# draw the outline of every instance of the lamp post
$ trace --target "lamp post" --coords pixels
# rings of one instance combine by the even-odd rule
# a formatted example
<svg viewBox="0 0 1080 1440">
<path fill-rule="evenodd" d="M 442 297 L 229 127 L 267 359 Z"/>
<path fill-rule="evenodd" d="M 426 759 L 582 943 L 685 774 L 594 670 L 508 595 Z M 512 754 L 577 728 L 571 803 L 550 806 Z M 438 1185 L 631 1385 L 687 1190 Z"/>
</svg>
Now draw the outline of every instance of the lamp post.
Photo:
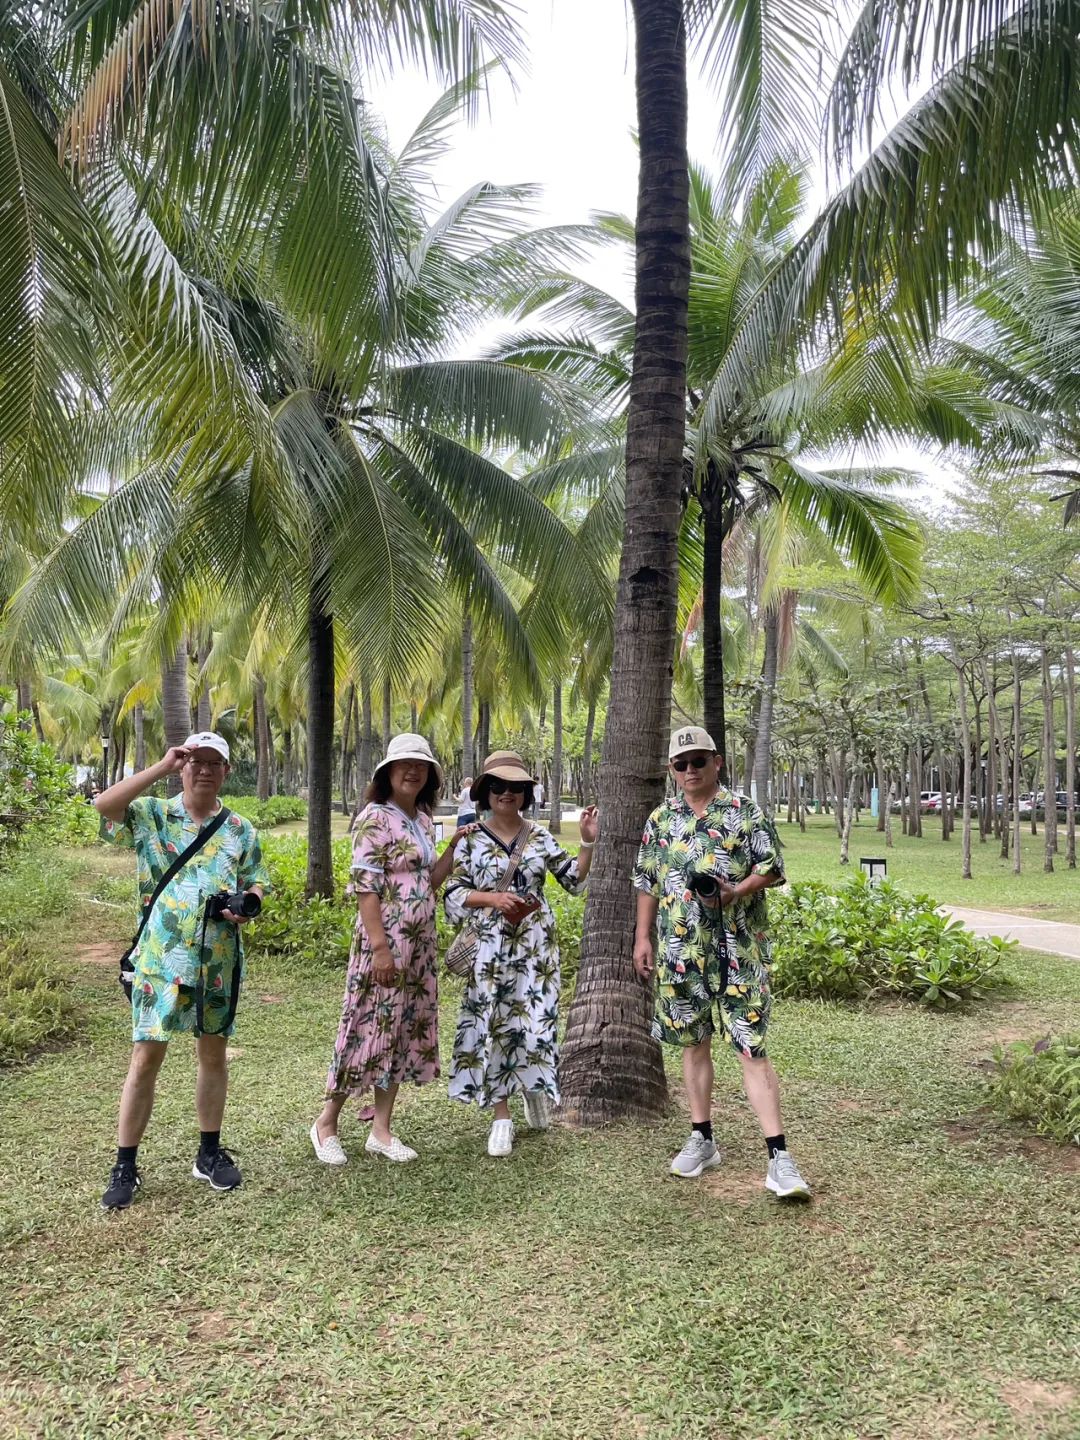
<svg viewBox="0 0 1080 1440">
<path fill-rule="evenodd" d="M 109 756 L 110 738 L 107 733 L 102 735 L 101 739 L 102 751 L 102 775 L 101 790 L 103 791 L 108 788 L 109 778 L 108 760 Z"/>
</svg>

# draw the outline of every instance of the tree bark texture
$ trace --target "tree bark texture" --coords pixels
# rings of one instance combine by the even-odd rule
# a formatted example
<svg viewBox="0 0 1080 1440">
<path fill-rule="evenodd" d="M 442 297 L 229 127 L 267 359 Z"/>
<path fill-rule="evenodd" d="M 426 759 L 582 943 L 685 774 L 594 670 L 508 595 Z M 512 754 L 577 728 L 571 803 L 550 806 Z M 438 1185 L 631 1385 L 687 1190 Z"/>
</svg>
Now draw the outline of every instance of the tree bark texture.
<svg viewBox="0 0 1080 1440">
<path fill-rule="evenodd" d="M 1021 789 L 1022 706 L 1020 670 L 1018 657 L 1014 648 L 1012 655 L 1013 678 L 1014 686 L 1013 713 L 1014 743 L 1012 761 L 1013 820 L 1013 873 L 1019 875 L 1021 871 L 1021 825 L 1019 804 Z"/>
<path fill-rule="evenodd" d="M 391 738 L 393 725 L 392 716 L 392 695 L 390 681 L 386 680 L 383 685 L 382 700 L 382 742 L 383 754 L 385 754 Z"/>
<path fill-rule="evenodd" d="M 163 666 L 161 683 L 162 711 L 166 749 L 181 745 L 190 733 L 191 713 L 189 694 L 188 659 L 186 644 L 182 642 L 170 661 Z M 180 792 L 182 784 L 179 774 L 172 774 L 166 784 L 167 794 L 174 795 Z"/>
<path fill-rule="evenodd" d="M 1055 852 L 1057 847 L 1057 802 L 1056 743 L 1054 695 L 1047 650 L 1044 644 L 1041 649 L 1042 694 L 1043 706 L 1044 802 L 1044 873 L 1053 873 Z M 1037 807 L 1037 800 L 1033 800 L 1033 814 Z"/>
<path fill-rule="evenodd" d="M 146 768 L 145 714 L 142 703 L 137 703 L 133 709 L 134 751 L 134 772 L 139 773 Z"/>
<path fill-rule="evenodd" d="M 466 609 L 462 630 L 462 768 L 464 776 L 477 776 L 477 770 L 473 742 L 473 630 L 471 615 Z"/>
<path fill-rule="evenodd" d="M 553 704 L 552 708 L 553 730 L 553 750 L 549 794 L 549 827 L 552 834 L 561 834 L 561 796 L 563 785 L 563 730 L 562 685 L 557 681 L 553 687 Z"/>
<path fill-rule="evenodd" d="M 724 539 L 724 527 L 721 497 L 717 497 L 706 502 L 703 511 L 703 539 L 702 661 L 704 725 L 721 749 L 721 781 L 730 784 L 727 758 L 724 754 L 726 725 L 723 656 L 722 589 L 722 559 Z"/>
<path fill-rule="evenodd" d="M 349 790 L 349 774 L 350 740 L 356 703 L 356 687 L 354 682 L 350 682 L 346 695 L 346 702 L 342 730 L 340 752 L 340 780 L 342 800 L 342 814 L 347 815 L 351 814 L 351 806 Z"/>
<path fill-rule="evenodd" d="M 1065 709 L 1065 776 L 1066 798 L 1066 852 L 1067 868 L 1076 869 L 1076 749 L 1077 743 L 1075 662 L 1073 648 L 1066 646 L 1064 654 Z"/>
<path fill-rule="evenodd" d="M 596 712 L 596 700 L 589 701 L 583 746 L 582 775 L 583 804 L 587 805 L 592 803 L 593 791 L 593 753 Z"/>
<path fill-rule="evenodd" d="M 971 732 L 964 672 L 962 667 L 958 664 L 958 691 L 960 722 L 964 762 L 963 777 L 962 879 L 971 879 L 971 800 L 972 796 L 971 773 Z"/>
<path fill-rule="evenodd" d="M 335 675 L 333 616 L 328 611 L 328 576 L 317 567 L 309 596 L 308 625 L 308 705 L 307 728 L 308 782 L 308 860 L 306 894 L 331 897 L 334 888 L 331 848 L 331 824 L 334 763 Z"/>
<path fill-rule="evenodd" d="M 666 1085 L 659 1047 L 649 1034 L 653 999 L 633 970 L 634 898 L 629 879 L 645 818 L 663 795 L 677 611 L 677 548 L 685 434 L 687 311 L 690 273 L 686 45 L 682 0 L 633 0 L 640 166 L 636 231 L 636 326 L 627 426 L 624 532 L 616 604 L 610 697 L 600 773 L 599 800 L 603 821 L 590 879 L 578 984 L 569 1016 L 560 1072 L 564 1112 L 581 1123 L 601 1124 L 627 1116 L 657 1116 L 666 1104 Z"/>
<path fill-rule="evenodd" d="M 270 796 L 270 757 L 267 733 L 266 710 L 266 690 L 265 681 L 261 675 L 256 675 L 253 681 L 253 716 L 256 746 L 256 792 L 258 800 L 265 802 Z"/>
</svg>

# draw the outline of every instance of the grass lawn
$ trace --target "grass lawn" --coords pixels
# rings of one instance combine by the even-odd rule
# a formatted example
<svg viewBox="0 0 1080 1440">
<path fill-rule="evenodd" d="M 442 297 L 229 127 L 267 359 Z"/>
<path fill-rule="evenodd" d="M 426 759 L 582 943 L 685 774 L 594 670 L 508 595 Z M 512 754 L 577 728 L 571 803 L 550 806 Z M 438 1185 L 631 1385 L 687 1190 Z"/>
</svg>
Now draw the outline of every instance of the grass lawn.
<svg viewBox="0 0 1080 1440">
<path fill-rule="evenodd" d="M 1008 999 L 956 1017 L 897 1007 L 866 1011 L 791 1002 L 779 1005 L 771 1045 L 783 1080 L 787 1133 L 816 1194 L 811 1207 L 781 1208 L 763 1193 L 764 1150 L 730 1062 L 717 1067 L 717 1131 L 725 1166 L 694 1183 L 669 1177 L 666 1165 L 685 1135 L 678 1110 L 657 1126 L 522 1136 L 510 1161 L 488 1160 L 481 1116 L 447 1101 L 442 1084 L 403 1095 L 397 1128 L 422 1152 L 419 1164 L 396 1168 L 364 1157 L 356 1118 L 342 1124 L 351 1163 L 338 1173 L 316 1165 L 307 1140 L 338 1018 L 340 974 L 252 973 L 241 1006 L 226 1134 L 246 1172 L 242 1191 L 215 1197 L 189 1178 L 195 1139 L 192 1048 L 179 1043 L 164 1069 L 155 1116 L 141 1156 L 145 1191 L 131 1212 L 104 1216 L 97 1205 L 112 1157 L 114 1112 L 129 1045 L 112 962 L 130 917 L 89 898 L 118 895 L 130 856 L 82 851 L 75 909 L 53 928 L 87 1019 L 80 1041 L 0 1080 L 0 1161 L 8 1181 L 0 1202 L 0 1437 L 321 1437 L 364 1440 L 501 1436 L 514 1440 L 763 1437 L 1074 1437 L 1080 1430 L 1075 1344 L 1079 1159 L 981 1112 L 981 1070 L 994 1040 L 1080 1024 L 1080 968 L 1047 956 L 1021 956 L 1022 984 Z M 820 841 L 791 845 L 793 871 Z M 446 1056 L 454 1017 L 448 993 L 442 1038 Z"/>
<path fill-rule="evenodd" d="M 980 845 L 976 832 L 972 842 L 972 880 L 961 879 L 961 849 L 959 828 L 948 842 L 941 841 L 940 820 L 924 816 L 924 838 L 907 837 L 900 833 L 898 817 L 894 817 L 892 850 L 886 850 L 883 836 L 868 816 L 852 830 L 849 867 L 839 865 L 839 842 L 831 816 L 809 816 L 805 835 L 781 818 L 778 829 L 785 845 L 788 872 L 791 879 L 816 879 L 836 884 L 857 868 L 860 856 L 887 858 L 889 879 L 910 891 L 928 893 L 941 903 L 1030 915 L 1038 918 L 1080 923 L 1080 871 L 1066 869 L 1064 855 L 1064 827 L 1058 827 L 1061 852 L 1055 859 L 1055 873 L 1043 874 L 1045 844 L 1041 823 L 1039 836 L 1031 837 L 1029 822 L 1024 823 L 1022 838 L 1022 874 L 1018 877 L 1012 874 L 1012 859 L 1001 861 L 998 844 L 991 839 Z"/>
</svg>

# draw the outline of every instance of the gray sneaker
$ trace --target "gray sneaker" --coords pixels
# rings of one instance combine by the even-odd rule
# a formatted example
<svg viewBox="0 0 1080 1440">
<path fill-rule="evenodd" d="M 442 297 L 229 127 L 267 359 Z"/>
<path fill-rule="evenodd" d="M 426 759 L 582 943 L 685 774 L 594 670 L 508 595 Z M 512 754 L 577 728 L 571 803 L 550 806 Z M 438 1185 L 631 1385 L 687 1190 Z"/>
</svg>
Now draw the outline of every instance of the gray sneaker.
<svg viewBox="0 0 1080 1440">
<path fill-rule="evenodd" d="M 789 1198 L 810 1199 L 809 1188 L 789 1153 L 785 1149 L 776 1153 L 769 1162 L 765 1183 L 766 1188 L 781 1199 Z"/>
<path fill-rule="evenodd" d="M 690 1136 L 682 1149 L 671 1163 L 671 1173 L 684 1178 L 697 1178 L 705 1170 L 721 1164 L 721 1157 L 714 1142 L 703 1137 L 699 1131 L 692 1130 Z"/>
</svg>

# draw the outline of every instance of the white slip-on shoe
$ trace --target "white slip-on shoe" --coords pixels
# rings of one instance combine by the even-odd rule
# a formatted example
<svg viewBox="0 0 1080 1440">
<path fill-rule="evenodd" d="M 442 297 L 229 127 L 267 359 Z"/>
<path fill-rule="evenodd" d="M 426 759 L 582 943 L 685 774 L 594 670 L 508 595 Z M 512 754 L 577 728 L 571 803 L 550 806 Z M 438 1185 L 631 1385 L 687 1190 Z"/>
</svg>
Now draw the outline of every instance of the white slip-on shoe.
<svg viewBox="0 0 1080 1440">
<path fill-rule="evenodd" d="M 419 1156 L 416 1151 L 402 1143 L 396 1136 L 391 1136 L 390 1144 L 384 1144 L 371 1133 L 365 1143 L 365 1151 L 370 1154 L 382 1156 L 391 1162 L 406 1163 L 416 1160 Z"/>
<path fill-rule="evenodd" d="M 487 1148 L 489 1156 L 497 1158 L 503 1158 L 511 1154 L 514 1137 L 514 1128 L 512 1120 L 506 1119 L 496 1119 L 493 1123 L 490 1131 Z"/>
<path fill-rule="evenodd" d="M 332 1166 L 341 1166 L 347 1164 L 347 1156 L 337 1135 L 328 1136 L 325 1140 L 320 1140 L 317 1121 L 311 1127 L 309 1134 L 317 1159 L 324 1164 Z"/>
</svg>

